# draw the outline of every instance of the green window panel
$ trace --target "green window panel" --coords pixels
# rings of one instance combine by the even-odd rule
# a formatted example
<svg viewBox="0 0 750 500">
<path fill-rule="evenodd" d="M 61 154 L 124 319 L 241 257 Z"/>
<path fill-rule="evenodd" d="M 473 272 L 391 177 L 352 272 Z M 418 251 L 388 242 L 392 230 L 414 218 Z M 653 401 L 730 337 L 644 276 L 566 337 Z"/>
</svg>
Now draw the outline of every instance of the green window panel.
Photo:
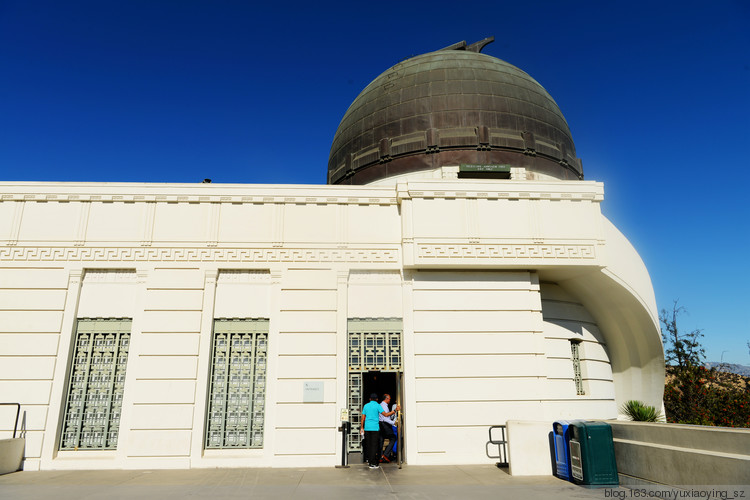
<svg viewBox="0 0 750 500">
<path fill-rule="evenodd" d="M 365 318 L 348 320 L 349 342 L 349 371 L 401 371 L 402 356 L 401 351 L 401 339 L 402 323 L 401 319 L 387 318 Z"/>
<path fill-rule="evenodd" d="M 572 359 L 574 374 L 574 379 L 576 390 L 576 395 L 585 395 L 582 378 L 581 366 L 580 359 L 580 341 L 574 340 L 570 340 Z"/>
<path fill-rule="evenodd" d="M 268 319 L 216 319 L 214 323 L 213 344 L 209 388 L 208 409 L 205 442 L 205 448 L 261 448 L 263 443 L 268 337 Z"/>
<path fill-rule="evenodd" d="M 362 372 L 349 372 L 349 412 L 351 425 L 350 428 L 350 435 L 348 440 L 349 448 L 349 452 L 361 452 L 361 440 L 360 436 L 361 416 L 361 410 L 364 405 L 364 400 L 362 392 Z"/>
<path fill-rule="evenodd" d="M 132 320 L 123 318 L 97 319 L 82 318 L 77 321 L 76 335 L 66 399 L 60 446 L 60 450 L 97 450 L 116 449 L 117 444 Z"/>
<path fill-rule="evenodd" d="M 348 320 L 349 403 L 350 427 L 349 452 L 361 451 L 360 433 L 361 417 L 360 413 L 365 401 L 362 391 L 362 373 L 370 371 L 402 371 L 402 350 L 401 346 L 402 330 L 402 320 L 398 318 L 354 318 Z"/>
</svg>

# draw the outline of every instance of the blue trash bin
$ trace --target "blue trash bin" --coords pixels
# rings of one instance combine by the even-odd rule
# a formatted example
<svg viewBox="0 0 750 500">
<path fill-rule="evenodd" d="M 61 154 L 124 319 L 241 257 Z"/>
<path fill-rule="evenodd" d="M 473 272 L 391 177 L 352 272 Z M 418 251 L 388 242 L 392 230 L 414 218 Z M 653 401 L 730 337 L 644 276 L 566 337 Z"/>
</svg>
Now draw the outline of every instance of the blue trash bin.
<svg viewBox="0 0 750 500">
<path fill-rule="evenodd" d="M 573 421 L 563 420 L 553 422 L 553 428 L 555 463 L 555 468 L 554 475 L 562 479 L 573 482 L 570 455 L 570 441 L 572 429 L 569 427 Z"/>
</svg>

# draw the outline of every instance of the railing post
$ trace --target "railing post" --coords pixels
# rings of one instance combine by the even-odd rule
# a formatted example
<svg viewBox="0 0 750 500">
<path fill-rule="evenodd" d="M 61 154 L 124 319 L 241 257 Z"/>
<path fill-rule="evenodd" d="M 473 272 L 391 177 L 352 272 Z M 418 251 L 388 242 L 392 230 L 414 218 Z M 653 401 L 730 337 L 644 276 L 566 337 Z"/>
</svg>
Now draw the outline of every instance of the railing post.
<svg viewBox="0 0 750 500">
<path fill-rule="evenodd" d="M 508 466 L 507 451 L 506 447 L 507 441 L 505 433 L 506 425 L 489 426 L 489 439 L 486 445 L 486 453 L 489 458 L 502 460 L 495 465 L 499 468 Z M 490 455 L 490 454 L 488 449 L 489 445 L 496 445 L 498 448 L 498 456 Z M 492 434 L 493 429 L 501 429 L 501 439 L 499 440 L 493 439 Z"/>
<path fill-rule="evenodd" d="M 14 427 L 13 434 L 13 439 L 15 439 L 16 438 L 18 422 L 20 414 L 20 410 L 21 406 L 20 403 L 0 403 L 0 405 L 5 406 L 9 406 L 13 405 L 17 406 L 17 410 Z"/>
</svg>

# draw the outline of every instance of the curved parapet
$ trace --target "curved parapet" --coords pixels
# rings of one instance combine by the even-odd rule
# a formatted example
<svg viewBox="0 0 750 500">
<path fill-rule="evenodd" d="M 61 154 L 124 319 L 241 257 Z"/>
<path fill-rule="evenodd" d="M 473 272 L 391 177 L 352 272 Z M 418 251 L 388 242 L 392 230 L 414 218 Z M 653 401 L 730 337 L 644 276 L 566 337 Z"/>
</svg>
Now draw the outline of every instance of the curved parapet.
<svg viewBox="0 0 750 500">
<path fill-rule="evenodd" d="M 603 266 L 599 272 L 580 274 L 564 280 L 558 280 L 559 284 L 577 296 L 596 320 L 607 343 L 616 391 L 616 402 L 619 409 L 625 401 L 636 399 L 662 409 L 664 385 L 664 357 L 655 298 L 651 281 L 644 263 L 628 240 L 609 220 L 602 216 L 602 228 L 605 244 L 600 256 Z"/>
</svg>

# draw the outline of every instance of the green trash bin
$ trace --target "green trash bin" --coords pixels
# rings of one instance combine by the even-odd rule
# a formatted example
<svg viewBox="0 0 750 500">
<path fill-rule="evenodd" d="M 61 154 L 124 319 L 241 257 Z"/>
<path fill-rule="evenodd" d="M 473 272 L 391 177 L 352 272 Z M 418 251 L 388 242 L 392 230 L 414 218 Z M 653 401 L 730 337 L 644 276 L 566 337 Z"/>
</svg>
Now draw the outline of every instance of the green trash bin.
<svg viewBox="0 0 750 500">
<path fill-rule="evenodd" d="M 570 441 L 570 459 L 573 482 L 586 485 L 619 485 L 619 480 L 616 465 L 611 427 L 608 423 L 576 420 L 568 424 L 572 429 Z"/>
</svg>

